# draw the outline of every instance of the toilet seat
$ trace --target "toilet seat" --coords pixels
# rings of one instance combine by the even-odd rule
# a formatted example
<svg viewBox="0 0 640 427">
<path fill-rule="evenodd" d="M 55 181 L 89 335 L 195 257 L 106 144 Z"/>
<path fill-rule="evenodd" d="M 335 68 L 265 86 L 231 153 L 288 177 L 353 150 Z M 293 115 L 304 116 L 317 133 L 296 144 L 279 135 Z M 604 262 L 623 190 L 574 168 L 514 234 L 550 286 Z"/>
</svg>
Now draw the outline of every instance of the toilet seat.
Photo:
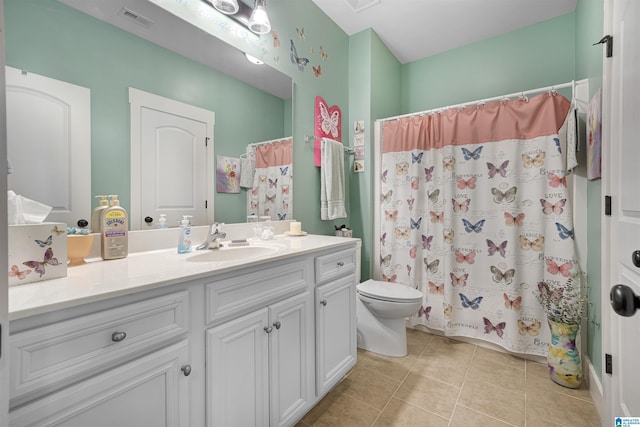
<svg viewBox="0 0 640 427">
<path fill-rule="evenodd" d="M 385 282 L 372 280 L 368 280 L 356 286 L 358 293 L 364 296 L 375 299 L 385 301 L 403 303 L 412 303 L 422 301 L 423 294 L 419 291 L 407 285 L 397 283 Z"/>
</svg>

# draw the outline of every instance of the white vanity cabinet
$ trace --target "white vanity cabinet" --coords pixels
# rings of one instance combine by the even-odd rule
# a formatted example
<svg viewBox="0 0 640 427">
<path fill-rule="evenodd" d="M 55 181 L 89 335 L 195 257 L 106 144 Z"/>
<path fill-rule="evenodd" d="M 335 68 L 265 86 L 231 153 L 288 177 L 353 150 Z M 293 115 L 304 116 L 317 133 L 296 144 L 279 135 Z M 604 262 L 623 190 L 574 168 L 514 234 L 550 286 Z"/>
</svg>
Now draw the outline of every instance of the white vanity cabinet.
<svg viewBox="0 0 640 427">
<path fill-rule="evenodd" d="M 231 305 L 245 308 L 237 311 L 235 315 L 250 312 L 211 328 L 206 331 L 207 373 L 207 426 L 292 426 L 311 406 L 315 398 L 314 387 L 314 356 L 312 294 L 312 265 L 306 257 L 293 262 L 283 263 L 212 283 L 210 287 L 208 302 L 218 306 L 207 310 L 211 319 L 216 319 L 216 312 L 223 312 L 222 296 L 235 295 L 236 302 Z M 295 294 L 283 299 L 277 295 Z"/>
<path fill-rule="evenodd" d="M 315 272 L 316 286 L 315 290 L 316 362 L 316 391 L 318 396 L 322 396 L 335 386 L 346 373 L 355 365 L 357 354 L 356 331 L 356 305 L 355 296 L 357 252 L 353 248 L 326 255 L 316 256 L 315 261 Z"/>
</svg>

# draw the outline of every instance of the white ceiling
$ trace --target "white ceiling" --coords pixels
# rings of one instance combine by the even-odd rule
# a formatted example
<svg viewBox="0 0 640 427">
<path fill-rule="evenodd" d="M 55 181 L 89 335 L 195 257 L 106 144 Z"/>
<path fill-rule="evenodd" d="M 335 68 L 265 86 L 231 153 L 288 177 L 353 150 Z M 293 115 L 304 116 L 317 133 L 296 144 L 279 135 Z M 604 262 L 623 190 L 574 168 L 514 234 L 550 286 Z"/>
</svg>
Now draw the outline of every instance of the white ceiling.
<svg viewBox="0 0 640 427">
<path fill-rule="evenodd" d="M 315 4 L 339 26 L 349 36 L 371 27 L 397 59 L 404 64 L 454 48 L 498 35 L 574 11 L 578 0 L 312 0 Z"/>
</svg>

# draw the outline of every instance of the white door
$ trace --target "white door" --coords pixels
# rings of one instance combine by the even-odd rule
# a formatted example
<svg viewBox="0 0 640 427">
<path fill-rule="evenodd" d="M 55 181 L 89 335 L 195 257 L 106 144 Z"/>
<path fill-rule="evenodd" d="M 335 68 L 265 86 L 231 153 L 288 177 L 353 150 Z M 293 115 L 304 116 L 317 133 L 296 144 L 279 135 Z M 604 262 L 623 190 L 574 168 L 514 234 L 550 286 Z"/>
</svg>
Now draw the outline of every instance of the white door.
<svg viewBox="0 0 640 427">
<path fill-rule="evenodd" d="M 609 378 L 604 374 L 604 396 L 611 399 L 610 413 L 602 420 L 609 425 L 614 425 L 614 417 L 640 417 L 640 370 L 637 365 L 640 352 L 640 313 L 633 314 L 633 306 L 638 303 L 632 295 L 640 295 L 640 252 L 634 256 L 635 251 L 640 250 L 640 169 L 638 163 L 640 155 L 640 86 L 640 3 L 636 0 L 616 0 L 607 2 L 609 16 L 612 27 L 609 33 L 613 35 L 613 58 L 605 59 L 603 143 L 605 157 L 603 161 L 605 175 L 604 192 L 612 196 L 612 216 L 604 219 L 603 252 L 603 319 L 608 322 L 603 330 L 603 349 L 612 356 L 612 373 Z M 626 306 L 628 317 L 616 314 L 607 302 L 609 290 L 616 284 L 623 284 L 628 295 L 624 296 L 622 288 L 616 291 L 617 306 Z M 618 307 L 621 312 L 626 307 Z"/>
<path fill-rule="evenodd" d="M 131 211 L 130 220 L 132 229 L 155 228 L 160 214 L 166 214 L 168 226 L 177 226 L 183 215 L 190 215 L 192 225 L 204 225 L 213 222 L 213 135 L 214 113 L 169 99 L 130 88 L 131 118 Z"/>
<path fill-rule="evenodd" d="M 19 195 L 45 204 L 53 208 L 46 221 L 66 222 L 69 226 L 76 226 L 79 219 L 89 220 L 91 211 L 91 163 L 90 148 L 91 142 L 90 119 L 90 92 L 87 88 L 6 66 L 7 138 L 7 155 L 13 171 L 8 177 L 8 188 Z"/>
</svg>

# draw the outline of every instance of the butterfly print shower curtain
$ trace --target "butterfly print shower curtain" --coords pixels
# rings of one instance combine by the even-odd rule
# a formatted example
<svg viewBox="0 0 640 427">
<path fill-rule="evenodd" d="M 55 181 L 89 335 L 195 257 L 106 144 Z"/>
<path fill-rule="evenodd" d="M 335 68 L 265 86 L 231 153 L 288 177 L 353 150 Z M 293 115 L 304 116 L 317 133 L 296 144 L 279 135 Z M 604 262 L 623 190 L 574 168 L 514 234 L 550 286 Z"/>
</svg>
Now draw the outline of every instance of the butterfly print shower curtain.
<svg viewBox="0 0 640 427">
<path fill-rule="evenodd" d="M 285 139 L 262 144 L 255 147 L 255 157 L 256 163 L 253 186 L 247 193 L 247 215 L 270 216 L 272 220 L 286 220 L 292 218 L 293 202 L 292 203 L 293 151 L 292 138 Z"/>
<path fill-rule="evenodd" d="M 571 206 L 565 178 L 565 162 L 562 151 L 565 135 L 564 125 L 571 103 L 561 95 L 544 93 L 529 100 L 510 100 L 387 121 L 383 123 L 381 171 L 379 262 L 376 262 L 376 277 L 388 281 L 409 284 L 423 292 L 422 308 L 409 320 L 412 326 L 419 324 L 441 331 L 448 336 L 462 336 L 489 341 L 517 353 L 545 355 L 550 338 L 545 313 L 537 299 L 538 283 L 544 280 L 561 288 L 568 278 L 578 272 L 574 243 Z"/>
</svg>

